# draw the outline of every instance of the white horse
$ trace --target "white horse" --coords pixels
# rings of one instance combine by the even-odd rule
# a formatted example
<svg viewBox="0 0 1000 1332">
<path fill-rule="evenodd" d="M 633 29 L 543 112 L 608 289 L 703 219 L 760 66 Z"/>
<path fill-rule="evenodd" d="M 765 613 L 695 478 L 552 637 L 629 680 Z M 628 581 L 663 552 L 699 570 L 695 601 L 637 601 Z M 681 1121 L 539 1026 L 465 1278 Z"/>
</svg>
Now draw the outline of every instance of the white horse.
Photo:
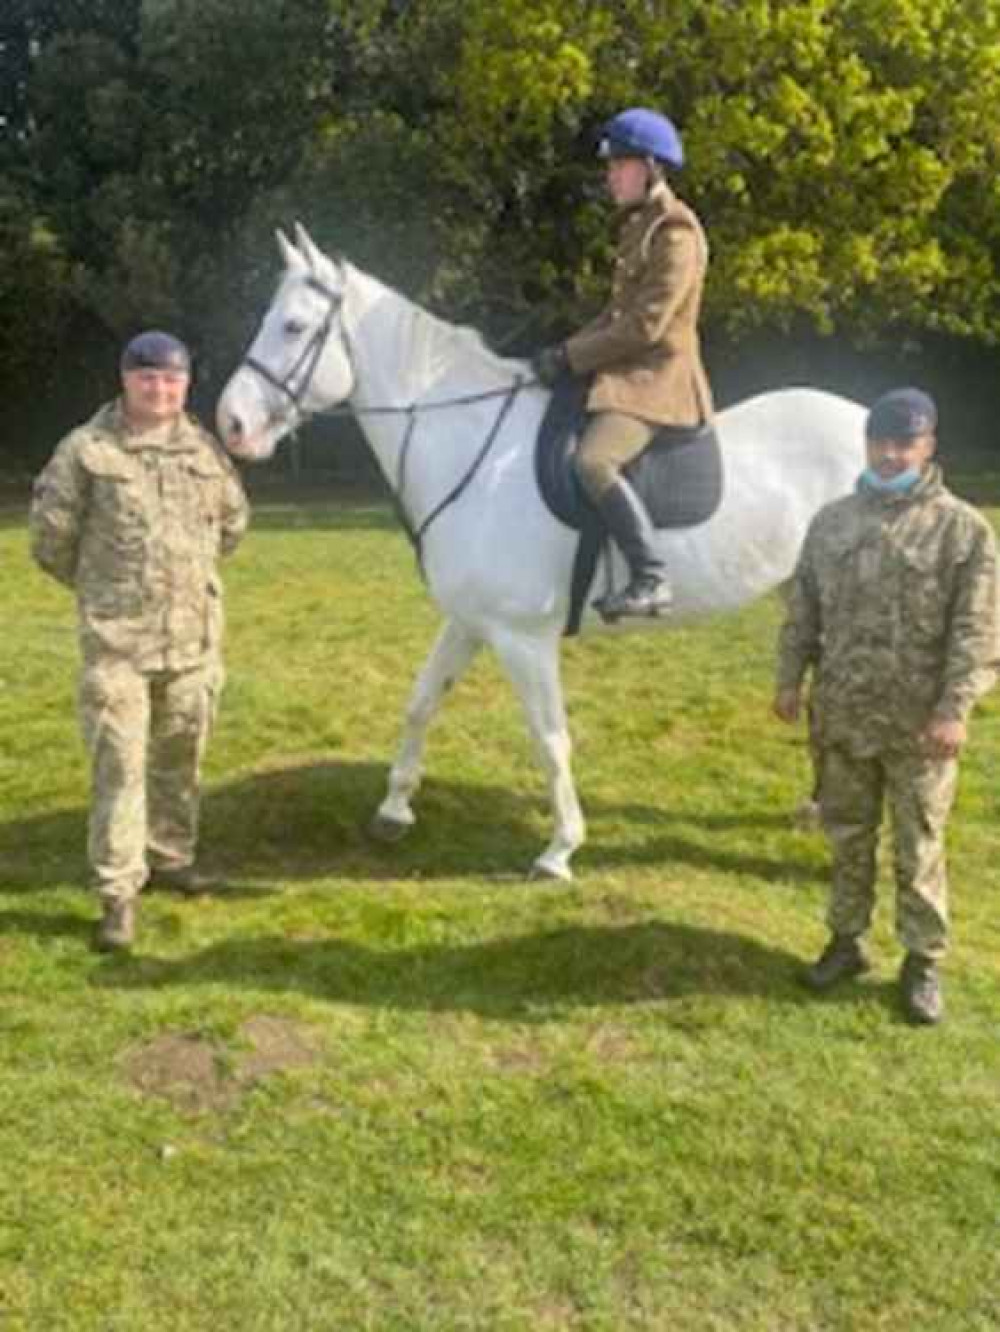
<svg viewBox="0 0 1000 1332">
<path fill-rule="evenodd" d="M 561 686 L 559 648 L 568 610 L 577 534 L 554 517 L 538 493 L 532 451 L 549 394 L 535 384 L 525 363 L 497 357 L 473 331 L 445 323 L 346 262 L 323 254 L 300 225 L 294 244 L 278 233 L 285 273 L 246 358 L 229 381 L 218 404 L 219 432 L 234 457 L 266 460 L 286 433 L 302 420 L 346 402 L 355 415 L 411 529 L 417 530 L 428 588 L 445 620 L 411 693 L 401 742 L 373 828 L 388 840 L 401 836 L 415 824 L 412 800 L 419 786 L 426 731 L 444 695 L 485 643 L 495 651 L 519 697 L 547 779 L 554 820 L 553 838 L 534 863 L 533 873 L 569 880 L 572 855 L 584 840 L 585 828 L 571 772 L 571 744 Z M 721 412 L 716 422 L 724 466 L 723 501 L 711 519 L 693 528 L 657 534 L 676 597 L 672 613 L 652 625 L 743 606 L 789 578 L 807 525 L 819 506 L 848 492 L 863 466 L 863 409 L 849 400 L 805 388 L 766 393 Z M 595 614 L 586 613 L 582 630 L 604 627 Z"/>
</svg>

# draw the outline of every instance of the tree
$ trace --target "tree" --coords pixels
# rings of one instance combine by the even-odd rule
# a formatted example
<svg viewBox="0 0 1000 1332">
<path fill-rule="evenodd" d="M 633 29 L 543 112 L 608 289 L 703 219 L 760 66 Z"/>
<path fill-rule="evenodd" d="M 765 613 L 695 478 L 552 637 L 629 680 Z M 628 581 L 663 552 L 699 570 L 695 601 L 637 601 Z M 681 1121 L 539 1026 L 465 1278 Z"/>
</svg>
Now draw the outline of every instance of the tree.
<svg viewBox="0 0 1000 1332">
<path fill-rule="evenodd" d="M 112 369 L 117 343 L 138 326 L 166 322 L 193 343 L 211 385 L 231 366 L 274 277 L 273 228 L 301 218 L 317 236 L 447 316 L 474 322 L 499 343 L 522 350 L 581 321 L 604 296 L 612 227 L 594 157 L 595 135 L 605 117 L 628 104 L 658 105 L 681 124 L 689 160 L 678 186 L 704 216 L 714 251 L 705 316 L 715 337 L 741 338 L 759 330 L 834 333 L 847 338 L 957 336 L 987 343 L 1000 336 L 1000 6 L 989 0 L 360 0 L 7 0 L 0 21 L 0 196 L 6 249 L 0 255 L 0 328 L 21 331 L 0 363 L 0 390 L 8 411 L 36 388 L 25 357 L 67 343 L 82 361 L 81 386 Z"/>
<path fill-rule="evenodd" d="M 604 114 L 635 102 L 656 105 L 675 116 L 685 131 L 689 162 L 683 186 L 707 218 L 716 251 L 708 316 L 734 333 L 762 324 L 789 327 L 804 319 L 821 330 L 868 334 L 889 324 L 993 338 L 998 332 L 996 167 L 1000 150 L 1000 11 L 991 0 L 742 0 L 738 3 L 668 0 L 622 0 L 612 8 L 574 0 L 491 0 L 468 7 L 460 56 L 449 80 L 455 94 L 455 143 L 528 182 L 520 214 L 532 228 L 553 182 L 553 145 L 565 150 Z M 569 249 L 597 257 L 601 244 L 578 178 L 567 173 L 561 223 Z M 543 223 L 532 266 L 543 287 L 552 267 L 553 234 Z M 592 297 L 591 267 L 584 261 L 577 292 Z"/>
<path fill-rule="evenodd" d="M 93 366 L 113 371 L 115 348 L 141 325 L 168 324 L 203 352 L 210 345 L 230 355 L 243 331 L 241 301 L 230 294 L 242 272 L 237 233 L 258 192 L 283 177 L 309 147 L 328 81 L 322 50 L 328 21 L 324 0 L 306 3 L 247 0 L 236 13 L 224 0 L 159 0 L 116 4 L 51 1 L 20 7 L 4 29 L 1 106 L 9 108 L 6 187 L 21 201 L 20 225 L 47 239 L 63 259 L 59 295 L 62 309 Z M 23 282 L 28 271 L 0 287 L 0 322 L 25 323 L 32 307 Z M 8 398 L 18 397 L 21 359 L 0 365 L 0 380 Z M 0 260 L 13 269 L 19 250 Z"/>
</svg>

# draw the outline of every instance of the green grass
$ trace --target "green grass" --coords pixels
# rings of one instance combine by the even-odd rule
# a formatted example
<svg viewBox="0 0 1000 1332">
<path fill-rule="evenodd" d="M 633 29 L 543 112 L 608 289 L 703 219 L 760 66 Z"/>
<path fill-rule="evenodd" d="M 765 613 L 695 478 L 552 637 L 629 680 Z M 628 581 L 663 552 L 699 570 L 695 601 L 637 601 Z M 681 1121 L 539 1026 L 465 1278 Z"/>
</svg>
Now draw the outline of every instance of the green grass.
<svg viewBox="0 0 1000 1332">
<path fill-rule="evenodd" d="M 20 519 L 0 525 L 0 1332 L 57 1330 L 598 1330 L 993 1329 L 1000 1326 L 1000 926 L 996 885 L 1000 791 L 1000 709 L 993 699 L 978 712 L 950 842 L 956 940 L 946 973 L 949 1019 L 938 1031 L 913 1031 L 896 1013 L 890 883 L 883 881 L 872 978 L 824 1001 L 805 995 L 795 975 L 824 942 L 825 845 L 789 822 L 809 780 L 803 739 L 768 717 L 778 604 L 674 633 L 569 643 L 564 669 L 589 836 L 572 886 L 528 883 L 522 875 L 549 833 L 544 791 L 512 696 L 491 661 L 478 662 L 434 728 L 413 839 L 390 850 L 371 845 L 362 829 L 380 798 L 407 691 L 436 626 L 404 541 L 379 507 L 264 507 L 229 573 L 229 682 L 207 766 L 203 850 L 230 881 L 226 895 L 193 902 L 153 893 L 142 901 L 140 944 L 132 958 L 101 958 L 88 949 L 96 904 L 83 892 L 86 771 L 74 716 L 76 652 L 71 600 L 30 568 Z M 278 1054 L 270 1065 L 259 1032 L 277 1032 Z"/>
</svg>

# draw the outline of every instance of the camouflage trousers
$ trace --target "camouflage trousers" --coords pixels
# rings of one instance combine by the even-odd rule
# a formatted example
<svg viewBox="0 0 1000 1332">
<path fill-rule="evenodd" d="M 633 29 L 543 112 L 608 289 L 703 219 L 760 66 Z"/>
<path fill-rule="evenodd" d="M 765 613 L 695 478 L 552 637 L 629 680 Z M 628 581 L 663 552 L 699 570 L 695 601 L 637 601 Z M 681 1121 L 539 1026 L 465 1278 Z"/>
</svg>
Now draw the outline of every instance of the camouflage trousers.
<svg viewBox="0 0 1000 1332">
<path fill-rule="evenodd" d="M 948 915 L 944 833 L 956 790 L 958 766 L 956 760 L 935 760 L 903 750 L 861 758 L 839 747 L 825 747 L 822 752 L 820 801 L 823 824 L 834 854 L 828 920 L 832 933 L 859 936 L 869 927 L 875 904 L 876 852 L 884 804 L 891 813 L 896 891 L 895 934 L 905 950 L 933 958 L 943 957 L 948 945 Z"/>
<path fill-rule="evenodd" d="M 213 723 L 222 674 L 218 662 L 181 672 L 140 672 L 123 659 L 102 659 L 85 664 L 79 694 L 81 725 L 91 764 L 92 790 L 87 849 L 96 889 L 105 900 L 129 900 L 138 895 L 152 868 L 180 868 L 193 863 L 197 839 L 201 758 Z"/>
</svg>

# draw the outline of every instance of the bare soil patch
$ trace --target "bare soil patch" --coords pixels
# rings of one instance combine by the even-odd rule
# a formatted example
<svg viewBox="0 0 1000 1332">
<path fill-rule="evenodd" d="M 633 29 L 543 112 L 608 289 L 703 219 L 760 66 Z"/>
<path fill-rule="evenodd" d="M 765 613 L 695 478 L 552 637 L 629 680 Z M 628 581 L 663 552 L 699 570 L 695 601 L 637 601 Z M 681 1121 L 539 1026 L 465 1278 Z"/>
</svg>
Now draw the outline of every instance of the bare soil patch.
<svg viewBox="0 0 1000 1332">
<path fill-rule="evenodd" d="M 315 1064 L 321 1057 L 319 1034 L 305 1023 L 267 1015 L 252 1015 L 239 1028 L 240 1044 L 248 1047 L 232 1052 L 205 1038 L 169 1032 L 124 1053 L 120 1063 L 127 1082 L 144 1097 L 160 1097 L 184 1113 L 222 1112 L 232 1107 L 248 1089 L 270 1075 Z"/>
<path fill-rule="evenodd" d="M 243 1084 L 253 1083 L 271 1074 L 310 1066 L 318 1061 L 320 1054 L 319 1033 L 307 1024 L 268 1015 L 254 1015 L 242 1024 L 239 1035 L 250 1044 L 250 1049 L 240 1054 L 235 1061 L 235 1078 Z"/>
<path fill-rule="evenodd" d="M 534 1046 L 527 1043 L 502 1047 L 495 1046 L 490 1052 L 490 1059 L 496 1069 L 503 1074 L 526 1076 L 544 1076 L 551 1070 L 551 1058 Z"/>
</svg>

